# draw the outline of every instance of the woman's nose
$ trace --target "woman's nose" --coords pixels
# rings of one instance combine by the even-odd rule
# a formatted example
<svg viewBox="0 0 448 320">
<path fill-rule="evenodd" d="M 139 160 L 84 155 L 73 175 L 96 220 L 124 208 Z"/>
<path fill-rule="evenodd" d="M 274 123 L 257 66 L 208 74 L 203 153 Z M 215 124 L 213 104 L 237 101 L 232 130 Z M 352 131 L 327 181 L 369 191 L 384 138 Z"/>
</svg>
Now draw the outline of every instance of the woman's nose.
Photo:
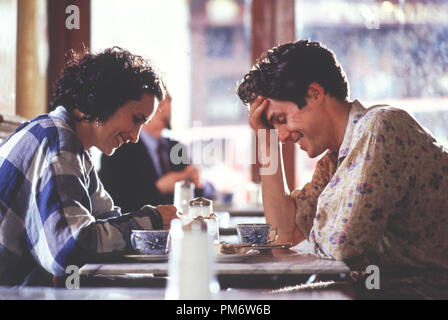
<svg viewBox="0 0 448 320">
<path fill-rule="evenodd" d="M 133 143 L 137 143 L 139 139 L 140 132 L 142 127 L 142 125 L 138 126 L 136 126 L 130 133 L 130 142 Z"/>
</svg>

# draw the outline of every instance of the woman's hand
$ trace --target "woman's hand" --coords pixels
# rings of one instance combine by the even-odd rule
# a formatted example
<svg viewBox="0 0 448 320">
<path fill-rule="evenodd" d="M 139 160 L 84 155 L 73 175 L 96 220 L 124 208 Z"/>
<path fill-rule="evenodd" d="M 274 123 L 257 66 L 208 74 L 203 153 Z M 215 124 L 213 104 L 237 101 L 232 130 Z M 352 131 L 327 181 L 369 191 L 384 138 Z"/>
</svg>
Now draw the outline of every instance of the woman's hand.
<svg viewBox="0 0 448 320">
<path fill-rule="evenodd" d="M 156 210 L 161 214 L 163 223 L 163 229 L 167 231 L 170 227 L 171 221 L 176 218 L 178 218 L 177 213 L 176 215 L 177 209 L 175 206 L 171 205 L 158 205 L 157 207 L 156 205 Z"/>
<path fill-rule="evenodd" d="M 198 168 L 192 165 L 187 165 L 189 166 L 185 167 L 184 171 L 186 175 L 186 179 L 190 180 L 194 184 L 196 188 L 201 188 L 202 186 L 200 182 L 200 177 Z"/>
<path fill-rule="evenodd" d="M 163 194 L 170 193 L 174 193 L 175 183 L 181 180 L 187 179 L 187 175 L 182 171 L 171 171 L 162 176 L 156 181 L 155 185 L 159 192 Z"/>
<path fill-rule="evenodd" d="M 157 180 L 155 185 L 159 192 L 164 194 L 167 193 L 173 193 L 175 188 L 175 183 L 179 181 L 188 179 L 194 183 L 196 188 L 200 188 L 201 186 L 199 174 L 199 170 L 194 166 L 188 164 L 183 171 L 173 171 L 169 172 L 162 176 Z"/>
</svg>

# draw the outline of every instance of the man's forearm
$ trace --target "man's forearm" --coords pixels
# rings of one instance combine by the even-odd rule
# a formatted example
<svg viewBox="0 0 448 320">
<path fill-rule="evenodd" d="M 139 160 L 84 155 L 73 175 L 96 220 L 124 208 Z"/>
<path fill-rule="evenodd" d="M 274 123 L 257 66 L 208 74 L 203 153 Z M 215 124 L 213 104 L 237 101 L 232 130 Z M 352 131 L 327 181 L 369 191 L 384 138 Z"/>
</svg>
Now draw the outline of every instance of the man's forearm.
<svg viewBox="0 0 448 320">
<path fill-rule="evenodd" d="M 289 195 L 289 190 L 285 189 L 284 179 L 282 169 L 282 160 L 280 148 L 272 148 L 272 144 L 269 143 L 269 137 L 267 143 L 260 146 L 263 155 L 266 155 L 266 158 L 261 160 L 263 168 L 272 167 L 272 161 L 277 161 L 277 169 L 271 174 L 261 174 L 262 184 L 262 193 L 264 210 L 267 223 L 277 227 L 279 233 L 278 242 L 292 242 L 294 245 L 304 240 L 304 237 L 297 227 L 295 220 L 296 207 L 295 202 Z M 278 143 L 275 138 L 274 143 Z M 272 152 L 273 150 L 277 150 L 277 152 Z"/>
<path fill-rule="evenodd" d="M 263 203 L 266 221 L 267 223 L 277 227 L 279 233 L 278 242 L 291 242 L 295 245 L 305 239 L 305 238 L 296 226 L 295 217 L 295 205 L 294 200 L 285 193 L 283 191 L 282 183 L 278 184 L 274 176 L 266 176 L 262 176 L 262 187 Z"/>
</svg>

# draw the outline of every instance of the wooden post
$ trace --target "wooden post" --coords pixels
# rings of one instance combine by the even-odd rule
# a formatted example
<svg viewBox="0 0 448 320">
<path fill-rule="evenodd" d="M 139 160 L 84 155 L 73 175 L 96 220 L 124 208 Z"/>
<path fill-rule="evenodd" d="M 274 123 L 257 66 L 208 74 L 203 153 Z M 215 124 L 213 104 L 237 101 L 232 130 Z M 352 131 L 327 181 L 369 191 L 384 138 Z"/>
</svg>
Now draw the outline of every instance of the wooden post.
<svg viewBox="0 0 448 320">
<path fill-rule="evenodd" d="M 252 0 L 252 20 L 251 27 L 252 63 L 256 62 L 263 52 L 275 46 L 288 42 L 293 42 L 295 39 L 295 27 L 294 4 L 294 0 Z M 295 146 L 290 143 L 283 145 L 283 156 L 288 187 L 291 191 L 295 186 Z M 260 165 L 257 159 L 255 164 L 252 167 L 252 180 L 257 183 L 262 180 L 259 173 Z M 254 143 L 258 154 L 258 141 L 255 139 Z"/>
<path fill-rule="evenodd" d="M 48 0 L 48 17 L 50 53 L 50 62 L 48 68 L 48 101 L 51 101 L 53 93 L 53 86 L 59 75 L 69 59 L 68 53 L 72 49 L 76 51 L 86 48 L 90 48 L 90 36 L 91 24 L 90 19 L 91 15 L 90 4 L 90 0 Z M 68 29 L 66 25 L 66 21 L 69 16 L 66 10 L 69 5 L 76 5 L 79 9 L 79 29 Z"/>
<path fill-rule="evenodd" d="M 16 114 L 29 119 L 46 110 L 46 76 L 48 52 L 48 47 L 45 34 L 46 24 L 46 0 L 28 0 L 26 1 L 18 1 L 17 36 L 17 48 L 16 59 L 17 63 L 16 76 Z"/>
</svg>

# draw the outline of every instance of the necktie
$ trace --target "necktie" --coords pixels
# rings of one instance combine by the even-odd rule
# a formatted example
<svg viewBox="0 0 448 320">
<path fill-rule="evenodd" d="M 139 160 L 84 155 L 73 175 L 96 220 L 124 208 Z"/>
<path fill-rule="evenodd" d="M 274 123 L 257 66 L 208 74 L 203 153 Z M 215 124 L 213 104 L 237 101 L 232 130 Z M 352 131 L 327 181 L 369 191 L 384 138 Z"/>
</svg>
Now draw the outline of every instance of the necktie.
<svg viewBox="0 0 448 320">
<path fill-rule="evenodd" d="M 162 175 L 170 171 L 170 164 L 167 158 L 167 155 L 165 151 L 165 148 L 161 142 L 159 142 L 158 149 L 157 148 L 159 160 L 162 171 Z"/>
</svg>

